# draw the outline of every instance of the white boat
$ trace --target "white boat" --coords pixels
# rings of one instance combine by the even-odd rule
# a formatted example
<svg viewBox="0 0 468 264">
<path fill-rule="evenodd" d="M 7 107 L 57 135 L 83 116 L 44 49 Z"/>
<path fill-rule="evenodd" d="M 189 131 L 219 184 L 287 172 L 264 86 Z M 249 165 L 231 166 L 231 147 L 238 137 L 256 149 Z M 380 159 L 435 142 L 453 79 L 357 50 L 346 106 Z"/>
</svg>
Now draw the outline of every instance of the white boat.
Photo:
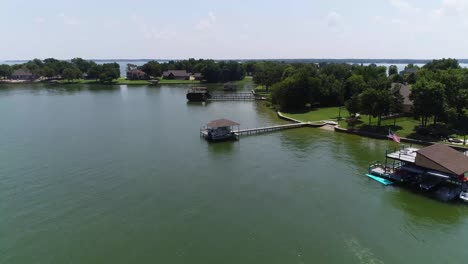
<svg viewBox="0 0 468 264">
<path fill-rule="evenodd" d="M 464 201 L 467 202 L 468 202 L 468 191 L 463 191 L 459 194 L 459 198 Z"/>
</svg>

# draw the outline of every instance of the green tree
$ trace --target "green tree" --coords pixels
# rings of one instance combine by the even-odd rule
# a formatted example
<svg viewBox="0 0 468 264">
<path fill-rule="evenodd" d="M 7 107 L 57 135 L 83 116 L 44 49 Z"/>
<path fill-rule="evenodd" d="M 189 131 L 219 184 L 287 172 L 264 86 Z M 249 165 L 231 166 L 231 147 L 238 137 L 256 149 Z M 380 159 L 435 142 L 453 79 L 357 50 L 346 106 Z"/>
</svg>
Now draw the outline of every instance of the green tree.
<svg viewBox="0 0 468 264">
<path fill-rule="evenodd" d="M 292 76 L 280 82 L 275 84 L 272 88 L 272 100 L 274 104 L 279 105 L 280 109 L 301 109 L 305 107 L 308 102 L 309 104 L 312 100 L 311 95 L 311 86 L 309 74 L 304 69 Z"/>
<path fill-rule="evenodd" d="M 454 69 L 459 69 L 460 67 L 458 60 L 449 58 L 446 59 L 445 58 L 438 60 L 434 60 L 431 62 L 423 66 L 424 69 L 427 69 L 431 71 L 443 70 Z"/>
<path fill-rule="evenodd" d="M 87 73 L 87 77 L 90 79 L 95 79 L 95 80 L 99 79 L 99 76 L 102 71 L 102 65 L 100 65 L 94 64 L 96 65 L 92 65 L 90 69 L 89 69 Z"/>
<path fill-rule="evenodd" d="M 361 104 L 360 97 L 358 94 L 354 94 L 347 102 L 346 100 L 345 106 L 348 111 L 351 115 L 354 115 L 360 112 L 361 110 Z"/>
<path fill-rule="evenodd" d="M 104 63 L 106 64 L 102 64 L 101 70 L 99 74 L 99 80 L 102 82 L 111 82 L 115 79 L 119 78 L 120 76 L 120 68 L 119 64 L 115 63 Z"/>
<path fill-rule="evenodd" d="M 396 65 L 390 65 L 389 68 L 388 72 L 389 76 L 396 75 L 398 75 L 398 69 Z"/>
<path fill-rule="evenodd" d="M 439 116 L 446 111 L 446 106 L 445 87 L 442 83 L 431 80 L 423 79 L 419 79 L 412 87 L 410 98 L 413 102 L 413 106 L 414 114 L 421 119 L 421 127 L 427 127 L 428 120 L 430 117 L 434 117 L 434 123 L 436 123 L 438 115 Z"/>
<path fill-rule="evenodd" d="M 350 98 L 355 95 L 359 94 L 364 91 L 367 87 L 367 84 L 362 75 L 356 74 L 352 74 L 346 81 L 345 85 L 346 89 L 346 98 Z"/>
<path fill-rule="evenodd" d="M 77 67 L 82 73 L 86 73 L 90 69 L 92 65 L 91 61 L 88 61 L 81 58 L 75 58 L 71 60 L 71 63 Z"/>
<path fill-rule="evenodd" d="M 361 95 L 361 113 L 369 115 L 369 125 L 371 125 L 371 117 L 378 117 L 378 127 L 381 123 L 382 116 L 387 115 L 390 111 L 390 107 L 391 103 L 390 98 L 390 91 L 386 90 L 366 89 Z"/>
<path fill-rule="evenodd" d="M 3 65 L 0 65 L 0 77 L 8 78 L 10 77 L 12 73 L 12 69 L 9 65 L 5 64 L 1 64 Z"/>
<path fill-rule="evenodd" d="M 148 76 L 155 77 L 160 77 L 162 74 L 161 68 L 160 64 L 156 61 L 152 60 L 154 61 L 150 61 L 145 64 L 141 66 L 141 70 L 147 74 Z"/>
<path fill-rule="evenodd" d="M 401 89 L 401 84 L 396 84 L 392 87 L 391 92 L 390 111 L 394 116 L 394 123 L 393 125 L 395 128 L 396 124 L 397 114 L 401 113 L 403 110 L 404 98 L 400 91 Z"/>
<path fill-rule="evenodd" d="M 81 79 L 82 77 L 82 72 L 77 68 L 73 67 L 69 67 L 69 68 L 64 69 L 62 73 L 62 78 L 66 80 L 71 81 L 75 79 Z"/>
<path fill-rule="evenodd" d="M 260 62 L 255 65 L 255 72 L 253 76 L 253 80 L 256 84 L 264 86 L 268 92 L 269 87 L 276 83 L 280 82 L 282 78 L 284 70 L 287 65 L 282 63 L 272 62 Z"/>
</svg>

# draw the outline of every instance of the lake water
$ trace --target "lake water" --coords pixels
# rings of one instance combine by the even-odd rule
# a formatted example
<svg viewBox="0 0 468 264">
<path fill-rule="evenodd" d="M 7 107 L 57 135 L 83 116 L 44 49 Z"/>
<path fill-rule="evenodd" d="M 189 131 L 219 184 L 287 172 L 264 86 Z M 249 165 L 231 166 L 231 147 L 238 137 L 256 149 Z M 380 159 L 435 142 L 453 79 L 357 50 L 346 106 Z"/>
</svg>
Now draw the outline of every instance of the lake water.
<svg viewBox="0 0 468 264">
<path fill-rule="evenodd" d="M 386 148 L 395 143 L 342 134 L 311 128 L 304 128 L 246 137 L 236 142 L 209 144 L 199 137 L 199 127 L 215 118 L 230 118 L 247 127 L 282 123 L 270 109 L 257 102 L 220 102 L 204 104 L 188 104 L 185 99 L 186 86 L 129 87 L 125 86 L 0 86 L 0 263 L 288 263 L 462 263 L 468 258 L 468 206 L 460 204 L 444 204 L 396 187 L 385 187 L 365 177 L 368 163 L 383 157 Z"/>
</svg>

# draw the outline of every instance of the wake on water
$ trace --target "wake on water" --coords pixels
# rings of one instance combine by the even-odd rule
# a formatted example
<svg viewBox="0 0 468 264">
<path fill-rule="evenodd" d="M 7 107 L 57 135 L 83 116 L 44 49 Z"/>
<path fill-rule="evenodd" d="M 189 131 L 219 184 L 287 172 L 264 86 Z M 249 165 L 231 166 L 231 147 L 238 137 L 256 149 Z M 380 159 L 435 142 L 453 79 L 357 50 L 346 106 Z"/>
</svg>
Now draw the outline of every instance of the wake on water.
<svg viewBox="0 0 468 264">
<path fill-rule="evenodd" d="M 364 264 L 384 264 L 384 262 L 375 257 L 374 253 L 368 248 L 365 247 L 361 245 L 357 239 L 353 237 L 349 238 L 345 238 L 344 241 L 347 247 L 354 255 L 359 261 L 359 263 Z"/>
</svg>

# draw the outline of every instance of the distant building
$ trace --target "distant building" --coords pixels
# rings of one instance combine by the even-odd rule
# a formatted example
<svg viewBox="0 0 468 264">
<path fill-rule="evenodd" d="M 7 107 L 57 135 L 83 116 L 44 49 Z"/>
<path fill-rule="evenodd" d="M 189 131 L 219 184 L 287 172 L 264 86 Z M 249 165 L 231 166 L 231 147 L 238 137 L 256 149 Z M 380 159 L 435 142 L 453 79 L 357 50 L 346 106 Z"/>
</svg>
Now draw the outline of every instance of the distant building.
<svg viewBox="0 0 468 264">
<path fill-rule="evenodd" d="M 202 73 L 194 73 L 192 76 L 194 80 L 196 80 L 200 81 L 204 79 L 204 77 Z"/>
<path fill-rule="evenodd" d="M 126 76 L 128 80 L 143 80 L 148 79 L 148 77 L 146 73 L 141 70 L 137 69 L 130 69 L 132 70 L 128 70 Z"/>
<path fill-rule="evenodd" d="M 33 80 L 35 79 L 35 75 L 29 70 L 25 68 L 21 68 L 14 71 L 11 76 L 11 79 L 16 80 Z"/>
<path fill-rule="evenodd" d="M 400 93 L 403 97 L 404 99 L 402 112 L 405 113 L 412 113 L 413 101 L 410 99 L 411 89 L 410 85 L 406 84 L 394 83 L 392 83 L 392 88 L 395 88 L 398 84 L 400 87 Z"/>
<path fill-rule="evenodd" d="M 185 70 L 170 70 L 168 71 L 164 71 L 163 73 L 163 77 L 164 79 L 175 80 L 189 80 L 191 75 L 191 73 L 189 73 Z"/>
<path fill-rule="evenodd" d="M 416 74 L 418 70 L 417 68 L 409 68 L 407 69 L 406 69 L 402 71 L 400 71 L 400 75 L 412 74 Z"/>
</svg>

